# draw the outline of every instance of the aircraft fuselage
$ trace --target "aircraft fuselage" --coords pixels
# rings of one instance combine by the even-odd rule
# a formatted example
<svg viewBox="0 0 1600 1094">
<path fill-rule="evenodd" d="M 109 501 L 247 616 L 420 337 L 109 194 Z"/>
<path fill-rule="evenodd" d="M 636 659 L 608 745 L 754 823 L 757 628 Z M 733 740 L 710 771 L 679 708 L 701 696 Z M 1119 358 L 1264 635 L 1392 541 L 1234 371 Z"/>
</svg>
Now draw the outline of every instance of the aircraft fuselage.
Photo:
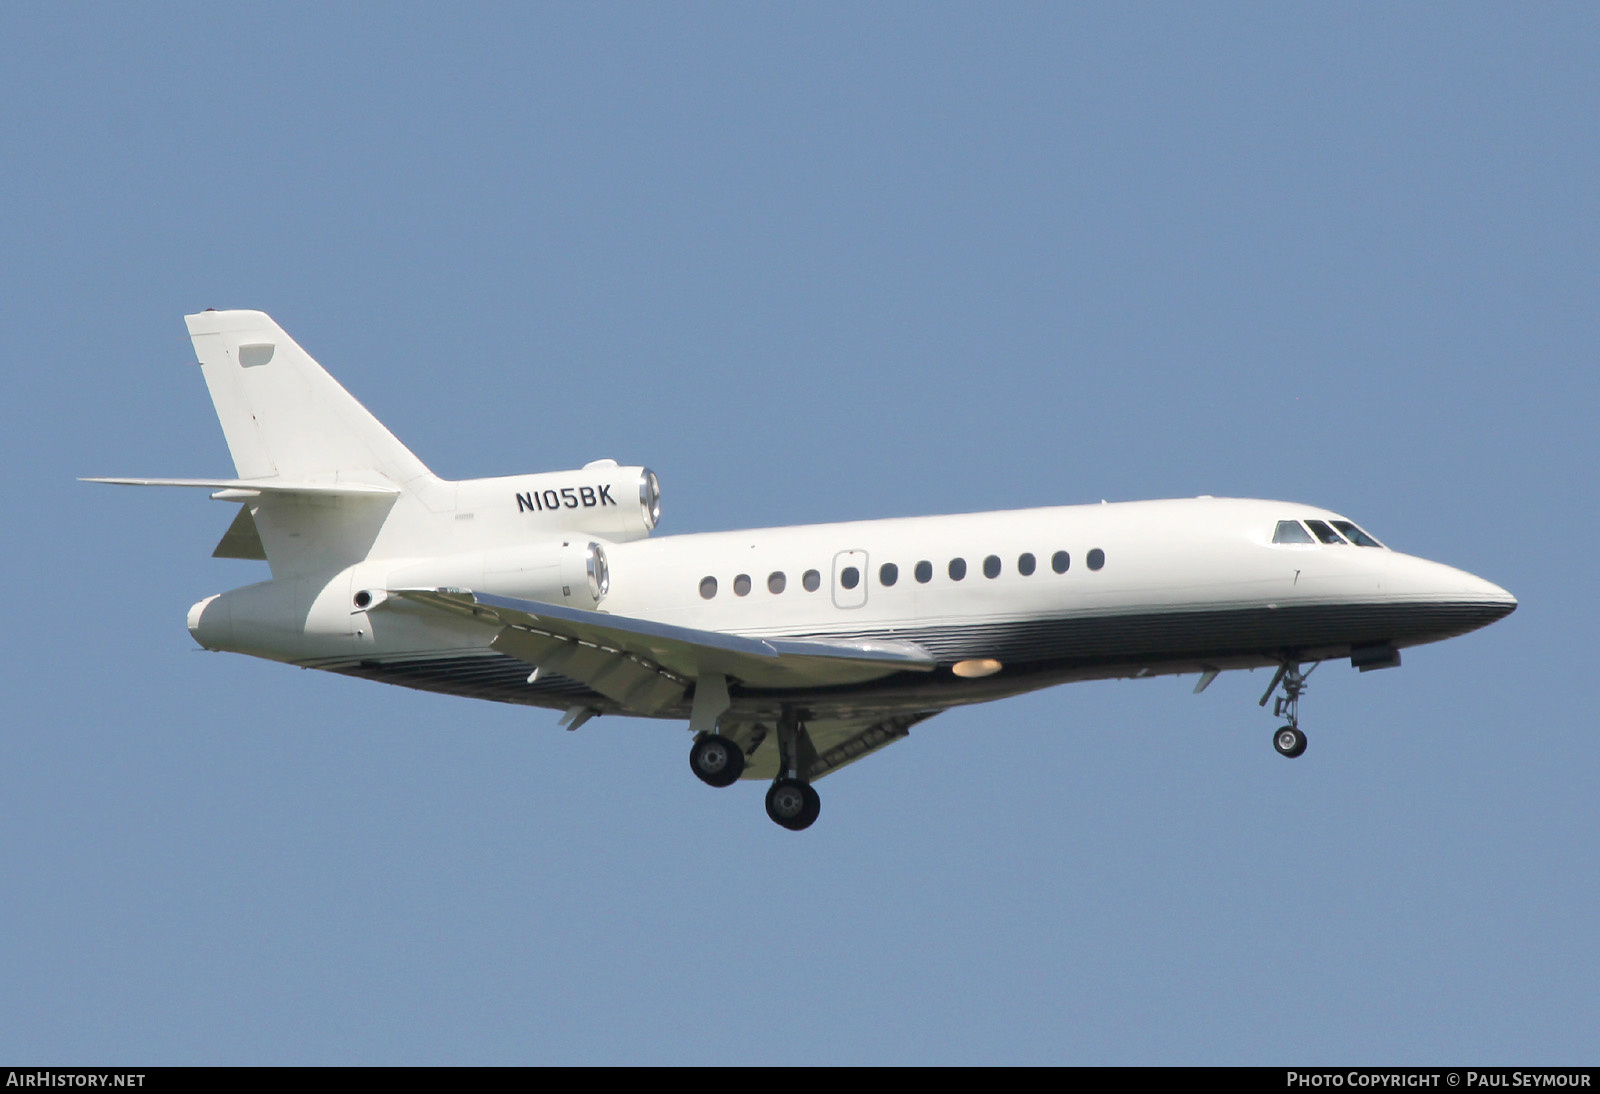
<svg viewBox="0 0 1600 1094">
<path fill-rule="evenodd" d="M 793 702 L 827 713 L 920 709 L 980 701 L 1068 681 L 1243 668 L 1350 657 L 1353 651 L 1397 650 L 1474 630 L 1512 611 L 1516 602 L 1507 591 L 1460 570 L 1388 549 L 1345 542 L 1273 543 L 1280 520 L 1343 520 L 1336 514 L 1295 503 L 1223 498 L 1193 498 L 665 536 L 622 543 L 601 542 L 610 582 L 597 610 L 636 619 L 755 637 L 903 640 L 932 652 L 939 670 L 811 689 L 736 690 L 736 706 L 751 711 Z M 609 713 L 617 704 L 558 675 L 528 683 L 528 665 L 489 649 L 499 624 L 441 628 L 434 619 L 356 610 L 357 593 L 393 587 L 396 573 L 413 583 L 431 569 L 441 585 L 451 584 L 451 560 L 388 559 L 235 592 L 227 632 L 192 621 L 200 644 L 427 689 L 560 709 L 582 702 Z M 471 583 L 479 592 L 528 596 L 528 571 L 507 564 Z M 950 670 L 965 662 L 994 662 L 982 676 L 958 676 Z M 681 719 L 688 707 L 678 704 L 655 713 Z M 545 545 L 529 544 L 525 555 L 536 558 Z M 270 618 L 252 623 L 253 609 Z"/>
</svg>

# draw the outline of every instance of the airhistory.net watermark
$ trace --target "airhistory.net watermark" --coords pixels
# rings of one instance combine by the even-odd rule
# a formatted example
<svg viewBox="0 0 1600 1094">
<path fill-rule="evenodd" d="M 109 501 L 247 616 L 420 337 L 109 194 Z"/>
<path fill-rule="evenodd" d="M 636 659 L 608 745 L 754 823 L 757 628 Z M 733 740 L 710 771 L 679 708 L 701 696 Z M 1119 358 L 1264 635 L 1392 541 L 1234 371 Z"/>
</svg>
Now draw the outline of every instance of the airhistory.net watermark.
<svg viewBox="0 0 1600 1094">
<path fill-rule="evenodd" d="M 93 1072 L 41 1069 L 8 1070 L 5 1084 L 7 1088 L 49 1088 L 72 1087 L 102 1088 L 123 1087 L 143 1087 L 146 1073 L 116 1072 Z"/>
</svg>

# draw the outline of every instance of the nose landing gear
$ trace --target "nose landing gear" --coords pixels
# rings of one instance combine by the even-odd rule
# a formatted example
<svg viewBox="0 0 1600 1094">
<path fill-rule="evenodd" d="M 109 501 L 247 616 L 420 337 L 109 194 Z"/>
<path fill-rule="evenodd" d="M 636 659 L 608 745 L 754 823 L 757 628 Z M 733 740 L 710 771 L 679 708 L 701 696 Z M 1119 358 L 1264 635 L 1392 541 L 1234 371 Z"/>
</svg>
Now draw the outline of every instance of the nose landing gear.
<svg viewBox="0 0 1600 1094">
<path fill-rule="evenodd" d="M 1302 673 L 1298 662 L 1286 661 L 1280 666 L 1259 703 L 1264 708 L 1281 684 L 1283 692 L 1274 702 L 1274 715 L 1288 722 L 1274 733 L 1273 744 L 1277 752 L 1288 758 L 1298 758 L 1307 749 L 1307 736 L 1299 729 L 1298 702 L 1306 686 L 1306 680 L 1319 662 L 1313 664 L 1310 670 Z"/>
</svg>

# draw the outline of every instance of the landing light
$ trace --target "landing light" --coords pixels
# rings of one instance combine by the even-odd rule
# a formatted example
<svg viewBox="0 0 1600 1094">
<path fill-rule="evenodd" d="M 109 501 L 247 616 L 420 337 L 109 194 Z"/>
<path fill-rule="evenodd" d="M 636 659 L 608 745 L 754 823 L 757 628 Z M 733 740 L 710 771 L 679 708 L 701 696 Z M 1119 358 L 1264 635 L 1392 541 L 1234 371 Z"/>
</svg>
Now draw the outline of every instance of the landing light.
<svg viewBox="0 0 1600 1094">
<path fill-rule="evenodd" d="M 963 660 L 957 663 L 952 667 L 952 671 L 956 676 L 969 679 L 980 678 L 995 674 L 1003 668 L 1000 661 L 988 658 Z"/>
</svg>

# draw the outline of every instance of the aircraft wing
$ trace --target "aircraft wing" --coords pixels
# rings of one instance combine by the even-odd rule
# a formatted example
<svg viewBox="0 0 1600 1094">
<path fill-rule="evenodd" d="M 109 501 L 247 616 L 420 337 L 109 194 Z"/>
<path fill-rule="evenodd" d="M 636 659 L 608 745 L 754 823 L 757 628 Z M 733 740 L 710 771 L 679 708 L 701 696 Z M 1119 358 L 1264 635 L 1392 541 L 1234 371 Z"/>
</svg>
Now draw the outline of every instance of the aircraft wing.
<svg viewBox="0 0 1600 1094">
<path fill-rule="evenodd" d="M 630 710 L 651 715 L 679 701 L 699 676 L 719 675 L 755 688 L 817 687 L 858 683 L 905 671 L 932 672 L 936 661 L 928 651 L 908 641 L 874 640 L 765 639 L 692 628 L 451 588 L 390 590 L 387 597 L 434 610 L 469 616 L 503 627 L 491 645 L 500 652 L 586 684 Z"/>
</svg>

